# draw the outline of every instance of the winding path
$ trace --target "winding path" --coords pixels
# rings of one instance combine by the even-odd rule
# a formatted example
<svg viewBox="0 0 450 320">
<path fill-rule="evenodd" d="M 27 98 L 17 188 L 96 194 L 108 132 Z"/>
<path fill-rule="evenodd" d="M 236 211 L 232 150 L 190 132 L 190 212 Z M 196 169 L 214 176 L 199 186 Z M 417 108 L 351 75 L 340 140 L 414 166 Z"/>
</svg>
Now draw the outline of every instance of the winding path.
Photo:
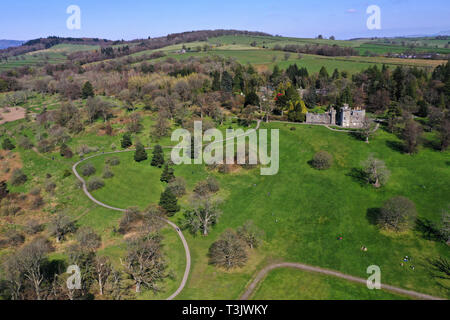
<svg viewBox="0 0 450 320">
<path fill-rule="evenodd" d="M 260 271 L 241 297 L 240 300 L 247 300 L 251 295 L 260 281 L 272 270 L 278 268 L 294 268 L 310 272 L 319 273 L 332 276 L 354 282 L 365 284 L 367 280 L 362 278 L 356 277 L 338 272 L 333 270 L 316 267 L 298 263 L 291 263 L 287 262 L 269 265 Z M 86 182 L 77 171 L 77 167 L 83 162 L 96 157 L 111 154 L 130 152 L 136 151 L 133 149 L 125 150 L 106 152 L 90 156 L 79 161 L 73 165 L 72 170 L 77 178 L 82 184 L 83 191 L 89 199 L 98 205 L 108 209 L 121 212 L 125 212 L 125 209 L 113 207 L 102 202 L 96 199 L 87 189 Z M 175 229 L 183 244 L 185 250 L 186 260 L 186 266 L 182 281 L 176 291 L 166 299 L 171 301 L 183 290 L 187 282 L 189 276 L 191 265 L 191 259 L 189 247 L 185 238 L 180 228 L 174 223 L 166 219 L 162 219 L 168 224 Z M 445 299 L 388 285 L 382 284 L 382 288 L 386 290 L 405 295 L 418 299 L 433 300 L 445 300 Z M 243 134 L 248 135 L 254 131 L 258 130 L 262 121 L 258 119 L 257 126 L 253 129 Z M 214 143 L 220 143 L 238 137 L 242 135 L 213 142 Z M 167 146 L 162 148 L 171 149 L 177 148 L 172 146 Z M 326 127 L 334 132 L 338 130 Z M 377 124 L 375 131 L 379 128 Z M 147 151 L 153 148 L 146 148 Z M 347 129 L 343 131 L 349 132 Z M 280 121 L 272 121 L 275 122 L 282 122 Z"/>
<path fill-rule="evenodd" d="M 190 254 L 189 247 L 185 238 L 181 230 L 177 225 L 170 221 L 166 219 L 162 218 L 165 222 L 175 229 L 183 244 L 185 250 L 186 258 L 186 266 L 182 281 L 180 285 L 177 289 L 167 300 L 171 300 L 175 298 L 183 289 L 186 283 L 189 276 L 191 264 L 191 259 Z M 123 212 L 125 211 L 125 209 L 119 208 L 114 207 L 103 203 L 95 198 L 93 196 L 88 190 L 86 185 L 86 181 L 80 176 L 76 169 L 78 165 L 87 160 L 96 157 L 104 155 L 118 153 L 134 151 L 135 150 L 125 150 L 123 151 L 119 151 L 103 153 L 88 157 L 79 161 L 73 165 L 72 170 L 77 178 L 82 182 L 82 187 L 83 191 L 89 199 L 98 205 L 106 208 L 111 210 Z"/>
<path fill-rule="evenodd" d="M 311 123 L 301 122 L 282 121 L 280 120 L 270 120 L 270 122 L 277 123 L 288 124 L 299 125 L 318 126 L 326 127 L 328 129 L 335 132 L 355 133 L 359 132 L 361 132 L 357 130 L 345 129 L 338 129 L 330 127 L 330 125 L 324 124 Z M 376 122 L 376 126 L 374 128 L 371 132 L 374 133 L 378 130 L 380 125 L 378 121 L 378 120 L 374 122 Z"/>
<path fill-rule="evenodd" d="M 72 170 L 75 175 L 80 182 L 82 182 L 82 187 L 83 191 L 89 199 L 98 205 L 111 210 L 123 212 L 127 209 L 118 208 L 108 205 L 96 199 L 87 189 L 86 182 L 77 171 L 77 167 L 83 162 L 96 157 L 111 154 L 123 153 L 128 152 L 134 152 L 134 149 L 129 149 L 127 150 L 122 150 L 109 152 L 105 152 L 98 154 L 93 155 L 83 159 L 77 162 L 72 166 Z M 185 238 L 180 228 L 174 223 L 166 219 L 162 219 L 174 229 L 175 229 L 183 244 L 185 250 L 186 260 L 186 266 L 182 281 L 176 291 L 172 295 L 167 298 L 167 300 L 173 300 L 184 288 L 187 282 L 189 276 L 191 265 L 191 259 L 189 247 Z M 259 129 L 261 121 L 257 120 L 257 126 L 253 129 L 249 130 L 243 134 L 231 137 L 226 139 L 215 141 L 212 143 L 219 143 L 234 139 L 241 136 L 247 135 Z M 162 148 L 173 149 L 178 147 L 171 146 L 167 146 Z M 146 150 L 150 150 L 153 148 L 145 148 Z"/>
<path fill-rule="evenodd" d="M 292 263 L 287 262 L 283 263 L 278 263 L 267 266 L 260 271 L 241 297 L 240 300 L 248 300 L 251 296 L 259 282 L 271 271 L 278 268 L 292 268 L 299 269 L 304 271 L 318 273 L 327 275 L 353 282 L 360 283 L 366 285 L 367 279 L 356 277 L 338 272 L 333 270 L 312 266 L 299 263 Z M 385 290 L 393 292 L 399 294 L 408 296 L 416 299 L 429 300 L 447 300 L 445 299 L 425 294 L 414 291 L 408 290 L 393 286 L 384 284 L 381 284 L 381 288 Z"/>
</svg>

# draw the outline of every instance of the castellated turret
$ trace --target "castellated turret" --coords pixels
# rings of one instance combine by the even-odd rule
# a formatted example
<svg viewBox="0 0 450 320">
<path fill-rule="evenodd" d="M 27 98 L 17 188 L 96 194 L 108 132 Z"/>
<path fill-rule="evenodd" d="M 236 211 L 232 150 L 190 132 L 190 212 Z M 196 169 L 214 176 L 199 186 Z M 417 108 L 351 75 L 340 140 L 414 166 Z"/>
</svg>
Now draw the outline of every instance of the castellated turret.
<svg viewBox="0 0 450 320">
<path fill-rule="evenodd" d="M 315 124 L 336 125 L 347 128 L 362 128 L 365 117 L 365 109 L 358 110 L 350 108 L 348 104 L 345 104 L 338 113 L 332 106 L 326 113 L 320 114 L 311 113 L 307 113 L 306 118 L 306 122 L 311 124 Z"/>
</svg>

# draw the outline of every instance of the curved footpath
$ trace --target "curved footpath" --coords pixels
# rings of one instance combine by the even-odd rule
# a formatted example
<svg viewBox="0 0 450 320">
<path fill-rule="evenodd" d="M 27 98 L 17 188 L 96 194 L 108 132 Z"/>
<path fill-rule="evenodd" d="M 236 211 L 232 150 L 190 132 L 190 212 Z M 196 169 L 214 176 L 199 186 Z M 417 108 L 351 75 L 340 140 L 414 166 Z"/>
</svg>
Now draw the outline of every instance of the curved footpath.
<svg viewBox="0 0 450 320">
<path fill-rule="evenodd" d="M 257 285 L 266 275 L 270 271 L 277 268 L 294 268 L 310 272 L 314 272 L 332 276 L 354 282 L 366 284 L 366 279 L 356 277 L 348 275 L 335 271 L 318 267 L 311 266 L 299 263 L 285 263 L 272 264 L 266 267 L 259 272 L 240 299 L 242 300 L 246 300 L 251 296 Z M 91 193 L 87 190 L 86 182 L 77 171 L 77 167 L 83 162 L 96 157 L 110 154 L 114 154 L 128 152 L 135 152 L 134 148 L 129 150 L 124 150 L 100 153 L 83 159 L 73 165 L 72 170 L 79 181 L 82 182 L 82 187 L 83 191 L 89 199 L 98 205 L 111 210 L 123 212 L 126 210 L 125 209 L 113 207 L 102 202 L 93 197 Z M 168 300 L 172 300 L 183 290 L 187 282 L 189 276 L 191 265 L 191 258 L 188 244 L 180 228 L 174 223 L 166 219 L 162 219 L 168 224 L 175 229 L 183 244 L 185 250 L 186 260 L 186 266 L 182 281 L 176 291 L 166 299 Z M 428 295 L 388 285 L 382 284 L 382 288 L 386 290 L 405 295 L 418 299 L 435 300 L 446 300 L 441 298 Z M 254 130 L 250 130 L 243 135 L 246 135 L 259 129 L 262 120 L 258 120 L 257 125 Z M 230 138 L 217 141 L 217 143 L 223 142 L 235 138 L 235 137 Z M 167 146 L 166 149 L 172 149 L 177 147 Z M 150 150 L 153 148 L 146 148 L 146 150 Z M 326 127 L 329 129 L 335 131 L 331 128 Z"/>
<path fill-rule="evenodd" d="M 264 268 L 259 272 L 239 300 L 248 300 L 256 288 L 259 282 L 271 271 L 278 268 L 293 268 L 298 269 L 309 272 L 313 272 L 335 277 L 343 279 L 349 281 L 366 285 L 367 283 L 367 279 L 356 277 L 338 272 L 333 270 L 317 267 L 307 265 L 299 263 L 291 263 L 288 262 L 284 263 L 278 263 L 269 265 Z M 447 300 L 445 299 L 425 294 L 414 291 L 408 290 L 385 284 L 381 284 L 381 288 L 385 290 L 399 294 L 408 296 L 416 299 L 429 300 Z"/>
<path fill-rule="evenodd" d="M 176 224 L 166 219 L 162 219 L 174 229 L 175 229 L 183 244 L 185 250 L 186 258 L 186 266 L 182 281 L 180 285 L 177 289 L 167 300 L 171 300 L 175 298 L 183 289 L 187 281 L 190 272 L 191 260 L 189 248 L 186 240 L 180 228 Z M 123 151 L 120 151 L 104 153 L 95 155 L 84 159 L 79 161 L 73 165 L 72 169 L 75 175 L 82 183 L 82 187 L 83 191 L 90 200 L 99 205 L 108 209 L 116 211 L 124 212 L 125 209 L 118 208 L 107 205 L 94 198 L 87 188 L 85 180 L 79 175 L 76 169 L 78 165 L 87 160 L 98 156 L 117 153 L 123 152 L 134 151 L 132 150 L 127 150 Z"/>
<path fill-rule="evenodd" d="M 72 170 L 75 175 L 80 182 L 82 182 L 82 187 L 83 191 L 89 199 L 98 205 L 111 210 L 123 212 L 125 211 L 125 209 L 119 208 L 114 207 L 106 204 L 96 199 L 87 189 L 86 182 L 77 171 L 77 167 L 83 162 L 96 157 L 110 154 L 114 154 L 128 152 L 135 152 L 134 148 L 129 150 L 122 150 L 102 153 L 90 156 L 79 161 L 73 165 Z M 183 244 L 185 250 L 186 260 L 186 266 L 182 281 L 176 291 L 172 295 L 167 298 L 167 300 L 172 300 L 182 291 L 186 284 L 189 276 L 191 265 L 191 259 L 190 254 L 189 247 L 185 238 L 180 228 L 174 223 L 166 219 L 162 219 L 174 229 L 175 229 Z M 261 121 L 258 120 L 257 125 L 254 130 L 250 130 L 242 135 L 246 135 L 255 131 L 259 129 Z M 232 138 L 224 139 L 219 141 L 215 141 L 212 143 L 220 143 L 237 137 L 233 137 Z M 172 149 L 177 148 L 172 146 L 163 147 L 167 149 Z M 147 150 L 151 150 L 153 148 L 144 148 Z"/>
</svg>

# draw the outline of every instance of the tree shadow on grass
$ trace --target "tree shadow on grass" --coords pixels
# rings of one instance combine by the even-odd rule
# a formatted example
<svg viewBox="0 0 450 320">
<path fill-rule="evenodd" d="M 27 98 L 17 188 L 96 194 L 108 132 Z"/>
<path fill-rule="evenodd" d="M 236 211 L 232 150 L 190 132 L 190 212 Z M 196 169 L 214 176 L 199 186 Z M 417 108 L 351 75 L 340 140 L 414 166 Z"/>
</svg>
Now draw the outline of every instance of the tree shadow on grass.
<svg viewBox="0 0 450 320">
<path fill-rule="evenodd" d="M 444 240 L 437 226 L 431 221 L 425 218 L 418 218 L 416 221 L 415 227 L 415 231 L 417 231 L 421 233 L 423 238 L 428 240 L 435 241 L 440 241 Z"/>
<path fill-rule="evenodd" d="M 423 139 L 422 142 L 423 146 L 426 148 L 436 151 L 441 151 L 439 142 L 435 140 Z"/>
<path fill-rule="evenodd" d="M 367 184 L 367 180 L 366 175 L 362 169 L 358 168 L 352 168 L 350 172 L 345 175 L 350 177 L 357 182 L 362 186 L 366 186 Z"/>
<path fill-rule="evenodd" d="M 393 150 L 401 153 L 405 153 L 404 145 L 401 142 L 397 141 L 386 141 L 386 145 Z"/>
<path fill-rule="evenodd" d="M 369 223 L 373 225 L 378 225 L 378 218 L 380 214 L 380 208 L 369 208 L 366 213 L 366 217 Z"/>
<path fill-rule="evenodd" d="M 349 135 L 355 139 L 356 140 L 361 141 L 365 141 L 365 138 L 363 137 L 361 132 L 357 132 L 351 131 L 353 132 L 349 132 Z"/>
</svg>

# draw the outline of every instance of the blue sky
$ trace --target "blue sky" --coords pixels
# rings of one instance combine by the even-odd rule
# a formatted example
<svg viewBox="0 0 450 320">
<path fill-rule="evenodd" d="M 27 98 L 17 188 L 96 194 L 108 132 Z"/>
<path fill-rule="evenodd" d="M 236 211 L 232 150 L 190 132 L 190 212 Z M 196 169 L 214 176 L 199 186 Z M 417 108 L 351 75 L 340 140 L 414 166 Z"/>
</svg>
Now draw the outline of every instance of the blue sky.
<svg viewBox="0 0 450 320">
<path fill-rule="evenodd" d="M 346 0 L 324 0 L 318 1 L 292 0 L 227 0 L 223 1 L 209 0 L 108 0 L 15 0 L 1 3 L 0 8 L 0 39 L 10 39 L 25 40 L 52 35 L 79 37 L 83 36 L 113 39 L 130 39 L 160 36 L 170 33 L 204 29 L 237 29 L 259 31 L 286 36 L 313 37 L 322 34 L 328 37 L 334 35 L 339 39 L 367 36 L 385 36 L 431 34 L 443 31 L 450 31 L 450 2 L 446 0 L 378 0 L 368 1 Z M 375 4 L 381 8 L 382 30 L 368 30 L 366 26 L 367 15 L 366 10 L 368 6 Z M 66 12 L 68 5 L 78 5 L 81 9 L 81 30 L 67 30 L 66 21 L 69 16 Z"/>
</svg>

